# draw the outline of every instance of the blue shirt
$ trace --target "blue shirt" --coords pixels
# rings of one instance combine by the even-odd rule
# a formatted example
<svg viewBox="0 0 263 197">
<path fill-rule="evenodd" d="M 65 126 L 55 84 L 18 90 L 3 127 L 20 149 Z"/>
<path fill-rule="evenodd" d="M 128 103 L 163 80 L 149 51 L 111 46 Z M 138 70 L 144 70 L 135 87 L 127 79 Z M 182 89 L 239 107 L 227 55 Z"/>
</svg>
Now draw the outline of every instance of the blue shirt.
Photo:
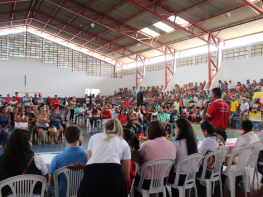
<svg viewBox="0 0 263 197">
<path fill-rule="evenodd" d="M 220 84 L 219 82 L 219 88 L 222 89 L 224 85 L 224 83 L 222 83 Z"/>
<path fill-rule="evenodd" d="M 117 119 L 117 116 L 119 115 L 118 112 L 117 114 L 115 110 L 112 114 L 112 119 Z"/>
<path fill-rule="evenodd" d="M 52 113 L 50 116 L 50 126 L 53 127 L 51 126 L 56 126 L 62 123 L 63 121 L 63 119 L 61 115 L 57 114 L 56 116 Z M 57 119 L 61 120 L 60 121 L 58 124 Z"/>
<path fill-rule="evenodd" d="M 60 154 L 55 156 L 52 161 L 49 170 L 49 174 L 53 176 L 54 172 L 59 169 L 67 166 L 73 164 L 71 163 L 79 162 L 85 164 L 87 163 L 87 152 L 83 150 L 83 148 L 79 146 L 75 147 L 67 147 L 65 151 L 64 151 Z M 59 194 L 60 197 L 66 197 L 67 185 L 66 177 L 65 177 L 64 173 L 63 173 L 58 176 Z"/>
<path fill-rule="evenodd" d="M 23 102 L 25 101 L 29 101 L 29 98 L 25 98 L 27 97 L 23 98 Z M 25 106 L 30 106 L 30 102 L 23 103 L 25 104 Z"/>
</svg>

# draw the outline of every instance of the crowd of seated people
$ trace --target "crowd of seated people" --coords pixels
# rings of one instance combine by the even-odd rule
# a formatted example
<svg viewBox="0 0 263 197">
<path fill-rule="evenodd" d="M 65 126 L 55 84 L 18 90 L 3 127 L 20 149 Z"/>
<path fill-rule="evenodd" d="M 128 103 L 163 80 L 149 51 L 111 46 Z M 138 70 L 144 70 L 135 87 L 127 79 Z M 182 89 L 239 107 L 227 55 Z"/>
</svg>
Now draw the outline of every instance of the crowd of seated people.
<svg viewBox="0 0 263 197">
<path fill-rule="evenodd" d="M 65 133 L 65 137 L 68 144 L 66 150 L 54 157 L 48 170 L 41 156 L 35 154 L 31 149 L 31 134 L 28 130 L 22 129 L 15 129 L 8 139 L 4 152 L 0 157 L 0 181 L 4 180 L 10 177 L 22 174 L 34 174 L 46 177 L 46 180 L 50 182 L 49 192 L 54 196 L 54 172 L 59 169 L 65 167 L 74 170 L 85 169 L 84 174 L 78 192 L 78 196 L 127 196 L 130 192 L 132 183 L 134 178 L 134 185 L 138 187 L 141 177 L 141 171 L 144 164 L 150 161 L 155 161 L 161 159 L 170 159 L 174 160 L 174 164 L 172 168 L 167 170 L 164 177 L 164 183 L 173 184 L 177 173 L 177 164 L 181 159 L 196 153 L 207 154 L 225 147 L 225 141 L 220 135 L 216 134 L 216 130 L 210 122 L 203 122 L 200 127 L 205 138 L 200 147 L 197 146 L 198 142 L 193 128 L 189 120 L 184 118 L 180 118 L 175 121 L 175 130 L 177 134 L 175 140 L 172 142 L 166 139 L 166 131 L 165 127 L 160 120 L 155 120 L 149 123 L 148 130 L 149 140 L 140 145 L 137 137 L 130 129 L 122 128 L 120 121 L 113 119 L 108 120 L 105 125 L 106 129 L 106 133 L 99 133 L 92 136 L 88 146 L 88 153 L 81 148 L 82 140 L 82 133 L 80 128 L 74 125 L 66 128 Z M 251 120 L 247 120 L 242 123 L 243 134 L 238 138 L 235 146 L 232 152 L 239 148 L 247 146 L 262 139 L 262 132 L 258 136 L 251 131 L 253 126 Z M 58 180 L 59 196 L 66 196 L 67 187 L 69 187 L 65 175 L 59 175 Z M 180 187 L 184 184 L 188 170 L 188 163 L 183 163 L 181 167 L 178 184 Z M 152 179 L 151 169 L 147 168 L 144 177 L 142 189 L 149 190 Z M 196 180 L 198 196 L 207 196 L 206 192 L 206 188 L 202 182 Z M 204 170 L 201 165 L 197 173 L 197 177 L 200 177 L 203 171 L 206 170 L 206 178 L 209 179 L 211 175 L 211 168 L 213 171 L 213 166 L 208 165 Z M 179 195 L 179 190 L 172 188 L 171 192 L 173 197 Z M 34 194 L 39 194 L 41 185 L 37 184 L 34 190 Z M 2 194 L 6 195 L 10 190 L 7 186 L 2 190 Z M 24 172 L 28 163 L 30 163 L 28 169 Z M 136 162 L 139 168 L 136 174 Z M 135 196 L 141 196 L 135 190 Z M 259 172 L 262 170 L 260 165 Z M 166 191 L 168 197 L 168 191 Z"/>
</svg>

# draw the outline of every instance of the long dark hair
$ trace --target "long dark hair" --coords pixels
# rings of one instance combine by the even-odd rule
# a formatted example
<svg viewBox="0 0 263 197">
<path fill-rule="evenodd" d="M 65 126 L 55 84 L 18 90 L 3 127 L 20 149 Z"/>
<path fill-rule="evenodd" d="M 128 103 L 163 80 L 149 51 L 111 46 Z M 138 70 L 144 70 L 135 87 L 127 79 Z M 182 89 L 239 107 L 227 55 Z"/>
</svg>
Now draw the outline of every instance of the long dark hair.
<svg viewBox="0 0 263 197">
<path fill-rule="evenodd" d="M 190 122 L 186 119 L 185 118 L 181 118 L 176 121 L 176 125 L 180 130 L 179 134 L 177 135 L 176 140 L 180 141 L 181 140 L 185 139 L 186 140 L 187 148 L 188 155 L 194 154 L 198 152 L 197 149 L 197 144 L 198 144 L 196 136 Z"/>
<path fill-rule="evenodd" d="M 6 173 L 8 177 L 16 176 L 17 175 L 21 175 L 26 166 L 30 159 L 28 156 L 33 153 L 30 146 L 31 133 L 27 130 L 21 129 L 15 129 L 11 134 L 8 139 L 5 147 L 3 157 L 4 155 L 4 170 Z"/>
<path fill-rule="evenodd" d="M 92 108 L 92 114 L 97 114 L 98 112 L 97 106 L 96 109 L 93 109 L 94 105 Z"/>
<path fill-rule="evenodd" d="M 125 128 L 124 130 L 123 128 L 124 137 L 125 135 L 125 140 L 128 142 L 130 139 L 130 145 L 134 147 L 134 148 L 138 150 L 140 148 L 139 143 L 139 141 L 136 135 L 133 134 L 133 132 L 131 132 L 131 130 L 127 128 Z"/>
</svg>

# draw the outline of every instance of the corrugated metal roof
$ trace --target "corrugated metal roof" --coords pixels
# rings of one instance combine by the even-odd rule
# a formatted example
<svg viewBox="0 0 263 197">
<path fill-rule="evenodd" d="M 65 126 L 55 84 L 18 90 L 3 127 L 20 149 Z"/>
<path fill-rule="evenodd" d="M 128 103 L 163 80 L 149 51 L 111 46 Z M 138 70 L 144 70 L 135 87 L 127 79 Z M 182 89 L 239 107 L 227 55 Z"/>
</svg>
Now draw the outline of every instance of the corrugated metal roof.
<svg viewBox="0 0 263 197">
<path fill-rule="evenodd" d="M 133 3 L 121 0 L 65 0 L 63 6 L 68 8 L 58 7 L 52 3 L 42 0 L 35 0 L 33 5 L 32 10 L 38 9 L 33 16 L 32 11 L 29 17 L 34 17 L 37 19 L 32 21 L 31 26 L 41 29 L 45 26 L 44 31 L 54 34 L 60 31 L 59 37 L 70 39 L 93 22 L 81 16 L 75 17 L 76 13 L 70 12 L 67 8 L 77 12 L 84 8 L 78 5 L 85 5 L 90 1 L 89 9 L 82 13 L 88 17 L 105 24 L 101 25 L 95 22 L 95 27 L 90 27 L 70 41 L 80 45 L 93 38 L 93 42 L 95 42 L 94 37 L 101 35 L 101 39 L 96 39 L 97 44 L 88 43 L 84 46 L 93 50 L 99 48 L 99 52 L 106 54 L 114 53 L 114 50 L 120 48 L 113 45 L 111 49 L 100 48 L 102 46 L 108 41 L 113 42 L 121 46 L 126 47 L 131 51 L 141 53 L 146 57 L 152 57 L 162 55 L 163 53 L 152 48 L 156 47 L 160 47 L 162 43 L 167 44 L 178 50 L 184 50 L 206 44 L 206 43 L 181 29 L 166 33 L 152 25 L 156 22 L 162 21 L 161 18 L 136 6 Z M 199 3 L 205 0 L 166 0 L 162 5 L 173 11 L 178 12 L 190 21 L 195 22 L 209 18 L 207 21 L 198 23 L 203 28 L 216 34 L 219 32 L 218 36 L 222 39 L 229 39 L 252 34 L 263 31 L 263 17 L 248 6 L 246 6 L 242 0 L 210 0 L 205 3 Z M 130 30 L 139 30 L 145 27 L 148 27 L 162 35 L 158 38 L 154 38 L 153 47 L 147 46 L 141 43 L 139 48 L 136 45 L 140 39 L 144 42 L 151 44 L 151 40 L 145 40 L 145 36 L 137 33 L 137 40 L 125 36 L 117 31 L 121 31 L 135 37 L 135 33 Z M 6 21 L 10 21 L 12 17 L 11 11 L 13 10 L 14 2 L 0 4 L 0 13 L 9 13 L 0 16 L 0 27 L 9 27 L 11 23 Z M 33 0 L 17 2 L 14 10 L 20 13 L 14 13 L 13 19 L 17 20 L 26 18 Z M 130 58 L 116 53 L 110 57 L 126 62 L 135 61 Z M 150 3 L 143 3 L 144 6 L 153 8 L 152 2 L 161 2 L 157 0 L 148 0 Z M 157 13 L 162 13 L 166 17 L 170 16 L 164 8 L 160 8 Z M 12 25 L 16 26 L 24 24 L 24 19 L 20 21 L 13 21 Z M 224 18 L 222 14 L 234 9 L 230 14 L 230 18 Z M 104 17 L 102 21 L 100 20 L 105 13 L 117 4 L 119 4 Z M 62 4 L 63 0 L 49 0 L 58 4 Z M 199 29 L 195 29 L 195 33 L 204 33 L 205 31 Z M 116 31 L 110 30 L 104 25 L 114 27 Z M 54 19 L 45 17 L 45 15 L 51 17 L 55 10 Z M 186 8 L 198 4 L 185 12 L 183 12 Z M 139 0 L 135 2 L 147 2 L 147 0 Z M 191 31 L 192 26 L 188 26 L 187 30 Z M 171 23 L 163 22 L 166 24 L 172 27 Z M 201 35 L 207 39 L 207 34 Z M 124 26 L 120 27 L 115 21 Z M 64 25 L 71 21 L 67 27 Z M 43 24 L 49 21 L 48 25 Z M 255 4 L 259 6 L 260 2 Z M 40 7 L 36 6 L 40 3 Z M 30 24 L 30 19 L 27 23 Z M 42 21 L 42 23 L 37 21 L 36 20 Z"/>
</svg>

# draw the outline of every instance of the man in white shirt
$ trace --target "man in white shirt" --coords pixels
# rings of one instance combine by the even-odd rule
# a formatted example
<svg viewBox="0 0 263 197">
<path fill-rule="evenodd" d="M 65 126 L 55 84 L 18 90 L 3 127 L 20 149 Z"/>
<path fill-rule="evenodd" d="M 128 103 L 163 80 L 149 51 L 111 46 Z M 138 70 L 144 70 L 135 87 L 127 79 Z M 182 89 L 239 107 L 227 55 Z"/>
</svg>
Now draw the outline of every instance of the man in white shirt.
<svg viewBox="0 0 263 197">
<path fill-rule="evenodd" d="M 231 89 L 229 90 L 234 89 L 235 89 L 235 88 L 234 84 L 233 84 L 231 79 L 230 78 L 228 85 L 228 89 Z"/>
<path fill-rule="evenodd" d="M 244 97 L 242 102 L 240 106 L 240 123 L 243 124 L 241 123 L 245 120 L 247 120 L 248 116 L 249 109 L 249 105 L 246 101 L 246 98 Z"/>
</svg>

